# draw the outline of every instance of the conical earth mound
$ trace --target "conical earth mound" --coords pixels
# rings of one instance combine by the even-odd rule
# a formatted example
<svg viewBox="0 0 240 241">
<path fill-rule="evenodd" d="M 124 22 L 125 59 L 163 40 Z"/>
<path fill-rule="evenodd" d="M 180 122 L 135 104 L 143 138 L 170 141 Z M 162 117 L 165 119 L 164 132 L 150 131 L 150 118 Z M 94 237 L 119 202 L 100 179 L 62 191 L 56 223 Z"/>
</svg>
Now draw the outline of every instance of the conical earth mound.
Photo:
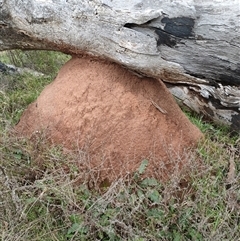
<svg viewBox="0 0 240 241">
<path fill-rule="evenodd" d="M 54 81 L 46 87 L 36 101 L 29 106 L 22 116 L 16 128 L 19 133 L 25 135 L 31 135 L 37 132 L 44 132 L 52 142 L 64 145 L 68 149 L 80 149 L 89 153 L 92 161 L 90 165 L 108 170 L 103 173 L 111 179 L 120 175 L 135 171 L 144 158 L 149 161 L 146 173 L 163 176 L 162 164 L 171 163 L 168 167 L 176 165 L 175 160 L 180 160 L 189 147 L 196 145 L 203 134 L 186 118 L 163 83 L 155 79 L 138 76 L 119 65 L 101 60 L 88 57 L 73 58 L 62 67 Z"/>
</svg>

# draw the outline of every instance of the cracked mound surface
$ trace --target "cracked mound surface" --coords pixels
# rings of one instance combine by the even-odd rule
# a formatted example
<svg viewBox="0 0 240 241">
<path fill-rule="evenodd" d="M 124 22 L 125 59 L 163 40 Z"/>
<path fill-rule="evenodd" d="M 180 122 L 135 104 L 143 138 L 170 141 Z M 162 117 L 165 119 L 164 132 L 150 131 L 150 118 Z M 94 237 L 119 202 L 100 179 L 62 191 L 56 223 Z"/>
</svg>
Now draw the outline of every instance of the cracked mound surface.
<svg viewBox="0 0 240 241">
<path fill-rule="evenodd" d="M 145 174 L 161 177 L 169 171 L 165 168 L 176 165 L 176 159 L 180 160 L 182 156 L 190 146 L 194 146 L 202 136 L 201 132 L 186 118 L 163 83 L 155 79 L 138 77 L 128 70 L 117 64 L 86 57 L 82 58 L 73 58 L 62 67 L 54 81 L 44 89 L 38 99 L 27 108 L 15 129 L 21 134 L 29 136 L 38 131 L 44 132 L 54 143 L 62 144 L 69 149 L 79 148 L 88 152 L 91 157 L 91 166 L 102 169 L 102 176 L 107 177 L 111 180 L 121 174 L 125 174 L 136 170 L 143 159 L 149 159 L 149 164 Z"/>
</svg>

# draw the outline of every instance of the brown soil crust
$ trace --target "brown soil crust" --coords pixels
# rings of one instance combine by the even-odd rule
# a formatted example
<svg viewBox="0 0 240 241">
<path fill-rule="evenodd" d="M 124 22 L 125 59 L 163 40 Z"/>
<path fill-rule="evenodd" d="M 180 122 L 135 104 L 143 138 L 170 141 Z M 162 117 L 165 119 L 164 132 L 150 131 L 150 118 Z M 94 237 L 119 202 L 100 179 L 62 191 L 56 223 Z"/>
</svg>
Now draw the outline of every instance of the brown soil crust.
<svg viewBox="0 0 240 241">
<path fill-rule="evenodd" d="M 20 121 L 16 127 L 17 132 L 23 135 L 30 136 L 37 132 L 44 132 L 53 143 L 60 144 L 69 149 L 80 149 L 90 154 L 90 167 L 101 170 L 102 180 L 106 177 L 110 180 L 134 171 L 138 168 L 144 158 L 150 161 L 146 170 L 146 175 L 162 178 L 174 167 L 183 165 L 186 152 L 189 148 L 196 145 L 202 134 L 184 115 L 163 83 L 155 79 L 145 77 L 141 78 L 119 65 L 105 61 L 88 57 L 74 58 L 67 62 L 61 69 L 55 80 L 45 88 L 37 100 L 29 106 L 22 116 Z"/>
</svg>

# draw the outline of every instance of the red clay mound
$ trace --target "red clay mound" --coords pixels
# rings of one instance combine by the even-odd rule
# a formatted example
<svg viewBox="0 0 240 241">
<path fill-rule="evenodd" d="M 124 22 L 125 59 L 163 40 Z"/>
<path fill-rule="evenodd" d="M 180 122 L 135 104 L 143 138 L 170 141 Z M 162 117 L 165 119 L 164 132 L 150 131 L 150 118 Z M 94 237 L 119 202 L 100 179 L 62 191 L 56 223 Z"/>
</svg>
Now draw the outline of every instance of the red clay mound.
<svg viewBox="0 0 240 241">
<path fill-rule="evenodd" d="M 186 148 L 195 145 L 202 135 L 200 131 L 186 118 L 163 83 L 151 78 L 140 78 L 121 66 L 104 61 L 83 57 L 85 58 L 74 58 L 63 66 L 55 80 L 45 88 L 37 100 L 28 107 L 17 126 L 17 131 L 25 135 L 30 135 L 37 131 L 44 131 L 54 143 L 60 143 L 69 149 L 80 148 L 89 152 L 92 158 L 92 165 L 96 167 L 102 163 L 105 168 L 110 166 L 112 176 L 108 173 L 109 180 L 120 174 L 135 171 L 143 159 L 149 159 L 147 173 L 154 173 L 162 177 L 160 171 L 162 164 L 182 155 Z"/>
</svg>

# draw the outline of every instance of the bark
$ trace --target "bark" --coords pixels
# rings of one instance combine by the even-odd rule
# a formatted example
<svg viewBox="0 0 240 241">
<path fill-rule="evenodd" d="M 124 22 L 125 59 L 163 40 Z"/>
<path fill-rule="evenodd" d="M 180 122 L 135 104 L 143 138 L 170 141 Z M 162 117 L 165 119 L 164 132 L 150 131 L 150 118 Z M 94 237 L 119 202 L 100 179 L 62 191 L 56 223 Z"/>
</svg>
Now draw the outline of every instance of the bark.
<svg viewBox="0 0 240 241">
<path fill-rule="evenodd" d="M 240 18 L 239 12 L 240 8 L 239 0 L 224 1 L 216 0 L 184 0 L 163 1 L 155 0 L 133 0 L 129 1 L 115 0 L 31 0 L 27 1 L 13 0 L 0 0 L 0 50 L 15 49 L 45 49 L 61 51 L 66 53 L 79 55 L 86 53 L 103 58 L 107 58 L 141 74 L 159 79 L 170 84 L 169 89 L 181 103 L 217 122 L 230 125 L 235 130 L 240 131 L 240 28 L 239 24 Z"/>
</svg>

